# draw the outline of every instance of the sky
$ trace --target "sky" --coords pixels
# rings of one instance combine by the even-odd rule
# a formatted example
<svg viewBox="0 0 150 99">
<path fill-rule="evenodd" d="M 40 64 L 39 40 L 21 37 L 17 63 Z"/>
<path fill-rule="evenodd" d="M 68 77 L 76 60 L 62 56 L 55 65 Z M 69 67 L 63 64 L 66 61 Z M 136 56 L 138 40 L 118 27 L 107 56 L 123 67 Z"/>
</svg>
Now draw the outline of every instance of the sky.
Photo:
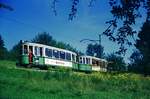
<svg viewBox="0 0 150 99">
<path fill-rule="evenodd" d="M 58 41 L 62 41 L 71 45 L 75 48 L 82 51 L 83 52 L 85 52 L 87 45 L 92 42 L 80 42 L 80 40 L 85 39 L 89 39 L 98 40 L 98 34 L 101 34 L 107 27 L 108 26 L 105 22 L 112 19 L 112 16 L 110 12 L 110 7 L 107 0 L 99 0 L 95 3 L 94 3 L 92 7 L 88 7 L 89 0 L 80 0 L 80 2 L 78 6 L 78 10 L 76 18 L 75 17 L 73 21 L 68 21 L 68 15 L 70 11 L 71 7 L 71 0 L 58 0 L 56 7 L 57 12 L 57 16 L 55 16 L 51 8 L 51 4 L 52 0 L 0 0 L 0 1 L 4 1 L 11 6 L 14 10 L 15 11 L 9 11 L 5 9 L 1 9 L 0 14 L 0 35 L 2 36 L 5 43 L 5 47 L 9 50 L 16 44 L 21 40 L 30 40 L 34 38 L 38 33 L 44 32 L 48 32 L 54 39 Z M 118 45 L 108 40 L 108 38 L 104 36 L 102 36 L 101 43 L 103 47 L 104 45 L 104 52 L 107 54 L 117 51 L 118 47 Z M 133 51 L 133 47 L 132 47 L 128 49 L 124 60 L 128 61 L 128 58 Z M 140 19 L 135 28 L 139 29 L 141 23 Z"/>
</svg>

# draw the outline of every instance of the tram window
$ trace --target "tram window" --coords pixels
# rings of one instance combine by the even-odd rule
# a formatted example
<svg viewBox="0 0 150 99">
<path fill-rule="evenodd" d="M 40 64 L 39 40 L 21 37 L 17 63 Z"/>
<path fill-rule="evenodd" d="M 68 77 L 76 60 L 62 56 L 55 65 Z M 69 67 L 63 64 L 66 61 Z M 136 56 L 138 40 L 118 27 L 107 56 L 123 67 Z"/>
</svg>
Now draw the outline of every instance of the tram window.
<svg viewBox="0 0 150 99">
<path fill-rule="evenodd" d="M 72 61 L 76 62 L 75 61 L 75 55 L 72 54 Z"/>
<path fill-rule="evenodd" d="M 61 51 L 60 52 L 60 59 L 65 59 L 65 52 Z"/>
<path fill-rule="evenodd" d="M 40 55 L 41 57 L 43 55 L 42 50 L 43 52 L 43 48 L 41 47 L 40 47 Z"/>
<path fill-rule="evenodd" d="M 35 45 L 34 52 L 36 53 L 34 53 L 37 57 L 38 49 Z"/>
<path fill-rule="evenodd" d="M 32 51 L 33 53 L 33 46 L 29 46 L 29 51 Z"/>
<path fill-rule="evenodd" d="M 40 56 L 40 49 L 41 48 L 37 47 L 37 56 Z"/>
<path fill-rule="evenodd" d="M 28 50 L 27 45 L 24 45 L 24 54 L 28 54 Z"/>
<path fill-rule="evenodd" d="M 100 66 L 100 62 L 97 60 L 96 62 L 97 66 Z"/>
<path fill-rule="evenodd" d="M 101 68 L 103 65 L 101 60 L 99 63 Z"/>
<path fill-rule="evenodd" d="M 66 53 L 66 58 L 67 60 L 71 60 L 71 54 L 70 53 Z"/>
<path fill-rule="evenodd" d="M 55 58 L 59 58 L 59 51 L 57 50 L 53 50 L 53 57 Z"/>
<path fill-rule="evenodd" d="M 105 62 L 103 60 L 103 68 L 105 68 Z"/>
<path fill-rule="evenodd" d="M 43 55 L 42 50 L 43 52 L 43 48 L 41 47 L 35 47 L 34 51 L 35 49 L 35 55 L 38 56 L 42 56 Z"/>
<path fill-rule="evenodd" d="M 83 58 L 83 64 L 87 64 L 85 62 L 85 58 Z"/>
<path fill-rule="evenodd" d="M 80 57 L 80 61 L 79 61 L 82 65 L 82 57 Z"/>
<path fill-rule="evenodd" d="M 88 58 L 86 58 L 86 64 L 90 64 L 90 59 Z"/>
<path fill-rule="evenodd" d="M 45 55 L 49 57 L 52 57 L 52 50 L 47 48 L 45 50 Z"/>
<path fill-rule="evenodd" d="M 97 66 L 97 64 L 96 60 L 93 59 L 92 62 L 93 65 L 96 66 Z"/>
</svg>

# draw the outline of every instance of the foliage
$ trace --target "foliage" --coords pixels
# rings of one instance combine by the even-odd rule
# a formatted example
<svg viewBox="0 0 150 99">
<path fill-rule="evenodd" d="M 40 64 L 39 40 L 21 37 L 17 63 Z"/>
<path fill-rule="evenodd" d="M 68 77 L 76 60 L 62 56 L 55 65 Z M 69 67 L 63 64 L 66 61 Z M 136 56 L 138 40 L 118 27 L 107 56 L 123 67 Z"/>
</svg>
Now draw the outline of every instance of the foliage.
<svg viewBox="0 0 150 99">
<path fill-rule="evenodd" d="M 105 28 L 107 29 L 103 32 L 104 36 L 105 34 L 109 39 L 110 40 L 114 42 L 117 42 L 120 47 L 118 51 L 117 50 L 117 54 L 125 54 L 127 47 L 124 46 L 128 45 L 131 46 L 132 44 L 130 37 L 134 37 L 137 33 L 133 28 L 133 24 L 134 26 L 138 18 L 142 17 L 142 15 L 143 11 L 139 9 L 143 8 L 146 9 L 147 16 L 147 20 L 150 20 L 150 0 L 106 0 L 108 1 L 111 8 L 110 7 L 110 12 L 111 12 L 113 16 L 112 20 L 106 20 L 106 23 L 109 24 L 108 28 Z M 69 16 L 69 20 L 73 20 L 76 17 L 78 9 L 79 9 L 78 5 L 80 4 L 81 0 L 71 0 L 71 6 Z M 57 0 L 53 0 L 52 5 L 53 12 L 55 13 L 57 12 L 56 7 L 56 6 L 58 2 Z M 93 3 L 93 2 L 97 2 L 99 0 L 89 0 L 89 7 L 91 7 Z M 98 2 L 97 4 L 99 4 Z"/>
<path fill-rule="evenodd" d="M 127 67 L 126 66 L 125 61 L 124 63 L 123 57 L 116 55 L 113 53 L 108 55 L 107 54 L 106 58 L 109 63 L 108 66 L 107 70 L 108 68 L 108 71 L 125 71 Z"/>
<path fill-rule="evenodd" d="M 52 36 L 49 35 L 49 33 L 43 32 L 44 33 L 39 33 L 36 37 L 35 35 L 35 39 L 34 37 L 32 41 L 31 39 L 32 42 L 37 43 L 43 44 L 56 47 L 69 50 L 75 52 L 80 52 L 78 51 L 69 44 L 67 44 L 63 42 L 59 42 L 53 39 Z"/>
<path fill-rule="evenodd" d="M 8 55 L 8 51 L 7 50 L 4 46 L 5 46 L 4 43 L 3 39 L 2 38 L 0 34 L 0 60 L 7 59 Z"/>
<path fill-rule="evenodd" d="M 104 55 L 104 51 L 103 53 L 104 48 L 100 45 L 98 44 L 96 44 L 92 45 L 94 44 L 90 44 L 87 46 L 86 53 L 87 55 L 91 56 L 99 57 L 97 58 L 102 58 Z M 96 53 L 96 56 L 95 55 Z"/>
<path fill-rule="evenodd" d="M 138 50 L 139 50 L 143 57 L 142 56 L 143 71 L 144 74 L 150 74 L 150 38 L 149 40 L 150 36 L 150 32 L 149 34 L 150 28 L 150 21 L 147 20 L 143 25 L 141 29 L 141 30 L 138 35 L 139 39 L 138 41 L 137 39 L 136 45 L 135 45 Z"/>
<path fill-rule="evenodd" d="M 129 73 L 121 73 L 117 74 L 113 73 L 106 73 L 96 72 L 91 74 L 87 74 L 75 72 L 70 72 L 46 71 L 48 72 L 42 71 L 36 71 L 32 69 L 14 68 L 10 68 L 14 66 L 15 66 L 15 62 L 5 61 L 0 61 L 0 92 L 0 98 L 3 99 L 7 98 L 16 99 L 41 99 L 45 98 L 64 99 L 101 99 L 99 98 L 106 99 L 149 99 L 150 95 L 149 96 L 150 88 L 149 84 L 150 82 L 150 77 L 144 77 L 140 75 Z"/>
<path fill-rule="evenodd" d="M 19 43 L 13 46 L 13 47 L 9 52 L 9 59 L 12 60 L 16 60 L 20 59 L 20 56 L 22 52 L 22 47 L 21 49 L 22 45 L 21 47 L 21 42 L 22 41 L 18 42 Z"/>
<path fill-rule="evenodd" d="M 142 58 L 143 58 L 141 53 L 137 50 L 135 50 L 130 57 L 130 63 L 128 67 L 128 69 L 129 71 L 139 73 L 143 71 L 143 66 L 142 62 L 143 62 Z"/>
<path fill-rule="evenodd" d="M 51 46 L 56 46 L 56 41 L 52 38 L 53 37 L 48 34 L 50 33 L 42 32 L 44 33 L 39 33 L 36 37 L 35 35 L 35 39 L 34 37 L 32 41 L 31 39 L 31 42 L 43 44 Z"/>
</svg>

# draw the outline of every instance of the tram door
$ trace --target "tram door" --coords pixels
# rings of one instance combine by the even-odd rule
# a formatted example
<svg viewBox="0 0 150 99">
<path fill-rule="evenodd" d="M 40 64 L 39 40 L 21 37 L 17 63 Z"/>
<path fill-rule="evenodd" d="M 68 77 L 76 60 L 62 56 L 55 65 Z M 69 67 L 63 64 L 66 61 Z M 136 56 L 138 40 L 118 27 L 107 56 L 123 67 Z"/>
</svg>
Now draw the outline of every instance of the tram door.
<svg viewBox="0 0 150 99">
<path fill-rule="evenodd" d="M 34 57 L 35 64 L 37 64 L 38 65 L 42 56 L 43 56 L 43 48 L 41 47 L 36 46 L 34 47 L 34 51 L 35 59 Z"/>
<path fill-rule="evenodd" d="M 33 46 L 29 46 L 29 63 L 32 64 L 33 62 Z"/>
</svg>

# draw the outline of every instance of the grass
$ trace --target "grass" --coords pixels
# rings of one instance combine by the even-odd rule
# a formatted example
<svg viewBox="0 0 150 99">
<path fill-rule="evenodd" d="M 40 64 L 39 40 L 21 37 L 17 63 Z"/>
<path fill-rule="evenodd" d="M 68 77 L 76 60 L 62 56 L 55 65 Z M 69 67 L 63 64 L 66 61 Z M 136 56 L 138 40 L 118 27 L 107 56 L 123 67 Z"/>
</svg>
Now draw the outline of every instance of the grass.
<svg viewBox="0 0 150 99">
<path fill-rule="evenodd" d="M 141 75 L 130 73 L 114 74 L 116 73 L 104 73 L 96 72 L 89 74 L 84 73 L 80 72 L 66 71 L 65 70 L 51 71 L 51 70 L 39 72 L 32 69 L 16 68 L 15 63 L 16 62 L 10 61 L 0 61 L 0 99 L 149 99 L 150 97 L 150 77 L 144 77 Z"/>
</svg>

